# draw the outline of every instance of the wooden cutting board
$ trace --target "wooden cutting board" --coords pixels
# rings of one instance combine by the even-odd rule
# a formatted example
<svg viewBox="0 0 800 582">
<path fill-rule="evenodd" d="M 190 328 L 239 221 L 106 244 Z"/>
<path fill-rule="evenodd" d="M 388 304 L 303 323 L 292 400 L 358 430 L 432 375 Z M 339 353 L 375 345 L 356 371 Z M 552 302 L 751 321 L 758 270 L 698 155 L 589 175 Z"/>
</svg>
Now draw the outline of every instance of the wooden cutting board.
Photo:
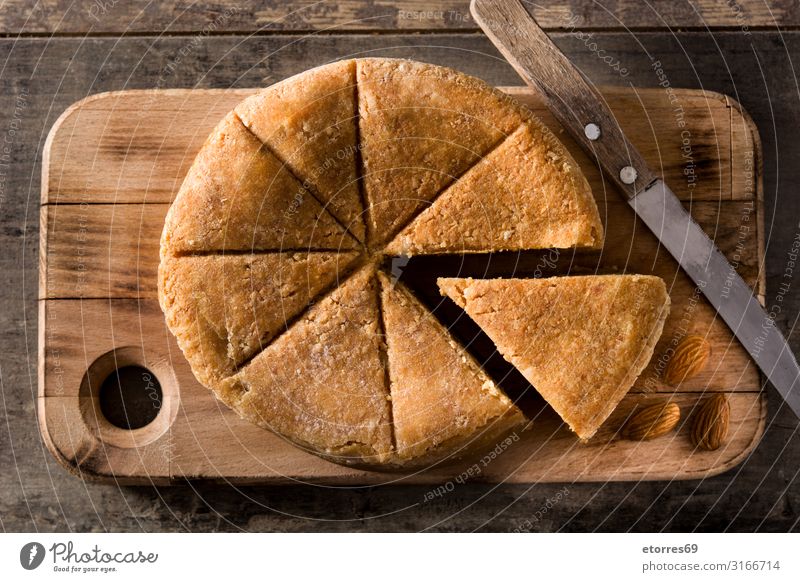
<svg viewBox="0 0 800 582">
<path fill-rule="evenodd" d="M 185 478 L 267 483 L 313 482 L 347 486 L 384 483 L 441 484 L 447 490 L 469 479 L 493 482 L 612 481 L 703 478 L 738 465 L 758 443 L 764 429 L 766 403 L 759 372 L 733 336 L 675 262 L 531 93 L 522 87 L 504 89 L 531 107 L 567 143 L 593 186 L 608 237 L 603 252 L 513 253 L 471 258 L 465 264 L 490 275 L 514 276 L 598 272 L 653 273 L 665 278 L 672 300 L 671 313 L 651 364 L 594 440 L 583 445 L 529 389 L 523 397 L 534 418 L 531 430 L 512 436 L 513 446 L 500 446 L 484 457 L 412 474 L 386 474 L 342 468 L 296 449 L 281 438 L 241 420 L 198 384 L 165 324 L 155 293 L 159 239 L 166 211 L 199 147 L 220 118 L 254 90 L 127 91 L 95 95 L 71 106 L 53 126 L 44 150 L 41 216 L 38 424 L 49 450 L 66 468 L 83 476 L 125 483 L 168 483 Z M 761 153 L 756 127 L 733 99 L 703 91 L 609 89 L 604 93 L 626 133 L 682 199 L 697 220 L 762 299 L 764 294 Z M 97 386 L 115 367 L 137 363 L 151 371 L 163 389 L 160 412 L 153 423 L 133 431 L 115 427 L 102 415 L 96 394 Z M 725 446 L 715 452 L 694 452 L 687 435 L 694 406 L 710 392 L 728 392 L 732 410 L 730 436 Z M 619 439 L 618 429 L 636 406 L 670 400 L 679 403 L 683 417 L 678 432 L 646 443 Z M 712 359 L 703 373 L 675 389 L 659 380 L 665 356 L 686 332 L 707 335 L 713 345 Z M 452 259 L 417 259 L 406 266 L 423 283 L 452 268 Z M 433 302 L 430 286 L 420 295 Z M 440 304 L 443 318 L 454 307 Z M 494 376 L 496 365 L 488 360 L 487 368 Z"/>
</svg>

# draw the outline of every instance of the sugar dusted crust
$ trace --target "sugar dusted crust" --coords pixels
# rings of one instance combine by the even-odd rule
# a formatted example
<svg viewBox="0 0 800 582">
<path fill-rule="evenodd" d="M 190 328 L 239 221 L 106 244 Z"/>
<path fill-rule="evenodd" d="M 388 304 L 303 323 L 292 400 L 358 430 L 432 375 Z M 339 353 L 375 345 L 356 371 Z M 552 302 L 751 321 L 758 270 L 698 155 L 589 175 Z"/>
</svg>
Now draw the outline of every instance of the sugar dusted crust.
<svg viewBox="0 0 800 582">
<path fill-rule="evenodd" d="M 587 181 L 566 149 L 537 120 L 529 120 L 445 191 L 390 242 L 386 249 L 387 253 L 410 255 L 421 254 L 491 252 L 510 250 L 582 247 L 600 248 L 603 238 L 603 229 L 596 204 Z"/>
<path fill-rule="evenodd" d="M 246 418 L 256 424 L 284 436 L 304 448 L 345 464 L 383 463 L 390 457 L 392 450 L 389 403 L 384 377 L 377 284 L 373 267 L 367 265 L 314 306 L 285 333 L 261 352 L 234 376 L 224 382 L 224 389 L 233 401 L 233 406 Z"/>
<path fill-rule="evenodd" d="M 478 364 L 421 303 L 401 283 L 392 281 L 388 276 L 381 274 L 383 318 L 388 352 L 388 367 L 394 419 L 397 460 L 400 464 L 427 463 L 459 455 L 525 424 L 526 420 L 520 411 L 483 371 Z"/>
<path fill-rule="evenodd" d="M 161 243 L 159 299 L 169 325 L 198 380 L 243 417 L 286 438 L 303 449 L 338 463 L 386 470 L 415 468 L 459 458 L 495 444 L 511 431 L 524 429 L 526 418 L 410 292 L 378 272 L 384 254 L 453 253 L 524 248 L 599 246 L 603 230 L 588 185 L 574 161 L 550 132 L 510 98 L 478 80 L 444 67 L 395 59 L 357 59 L 322 66 L 277 84 L 246 100 L 220 122 L 200 150 L 167 216 Z"/>
<path fill-rule="evenodd" d="M 231 113 L 222 120 L 209 137 L 193 163 L 167 216 L 161 242 L 162 256 L 197 252 L 304 249 L 351 250 L 357 247 L 357 243 L 305 188 L 299 180 L 247 130 L 235 114 Z"/>
<path fill-rule="evenodd" d="M 356 252 L 343 253 L 321 252 L 306 253 L 287 252 L 270 254 L 243 254 L 168 257 L 162 260 L 159 272 L 159 292 L 168 325 L 176 336 L 180 346 L 201 381 L 207 385 L 235 373 L 237 367 L 283 331 L 286 327 L 313 299 L 329 288 L 334 287 L 359 256 Z"/>
<path fill-rule="evenodd" d="M 348 60 L 312 69 L 300 76 L 276 84 L 245 100 L 234 110 L 245 125 L 299 176 L 303 177 L 329 210 L 357 238 L 363 242 L 365 235 L 364 213 L 359 188 L 357 168 L 357 129 L 355 61 Z"/>
<path fill-rule="evenodd" d="M 651 358 L 669 311 L 670 300 L 663 280 L 658 277 L 635 275 L 600 275 L 541 279 L 500 279 L 484 280 L 439 278 L 438 283 L 442 294 L 454 300 L 490 337 L 506 360 L 515 366 L 582 439 L 590 439 L 628 391 Z"/>
<path fill-rule="evenodd" d="M 360 135 L 362 142 L 365 196 L 370 206 L 368 229 L 372 245 L 383 244 L 417 213 L 425 208 L 440 191 L 481 159 L 484 155 L 522 124 L 524 117 L 521 108 L 504 95 L 478 80 L 450 69 L 411 61 L 388 59 L 364 59 L 358 61 Z"/>
</svg>

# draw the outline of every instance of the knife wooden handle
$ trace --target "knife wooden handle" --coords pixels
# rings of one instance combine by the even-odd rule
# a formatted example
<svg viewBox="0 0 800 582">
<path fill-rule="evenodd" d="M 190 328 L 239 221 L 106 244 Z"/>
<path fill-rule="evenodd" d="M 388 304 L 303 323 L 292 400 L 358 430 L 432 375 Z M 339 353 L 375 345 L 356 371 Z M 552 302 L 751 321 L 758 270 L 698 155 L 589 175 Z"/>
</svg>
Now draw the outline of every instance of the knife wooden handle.
<svg viewBox="0 0 800 582">
<path fill-rule="evenodd" d="M 599 164 L 627 197 L 631 198 L 651 184 L 657 177 L 648 167 L 638 150 L 626 138 L 613 114 L 601 95 L 556 46 L 528 13 L 519 0 L 472 0 L 470 9 L 473 16 L 489 38 L 525 81 L 543 97 L 547 106 L 558 120 Z"/>
</svg>

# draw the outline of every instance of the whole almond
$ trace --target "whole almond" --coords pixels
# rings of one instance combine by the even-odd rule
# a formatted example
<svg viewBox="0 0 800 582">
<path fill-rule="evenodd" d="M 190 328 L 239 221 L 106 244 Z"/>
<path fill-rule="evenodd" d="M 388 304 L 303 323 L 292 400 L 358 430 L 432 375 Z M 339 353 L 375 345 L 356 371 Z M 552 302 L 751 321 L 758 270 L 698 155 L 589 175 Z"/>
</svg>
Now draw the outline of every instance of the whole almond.
<svg viewBox="0 0 800 582">
<path fill-rule="evenodd" d="M 711 345 L 704 337 L 697 335 L 688 335 L 680 342 L 667 364 L 663 377 L 666 384 L 676 385 L 698 374 L 706 365 L 711 353 Z"/>
<path fill-rule="evenodd" d="M 708 450 L 716 450 L 723 444 L 728 435 L 730 420 L 730 406 L 727 396 L 723 394 L 716 394 L 705 400 L 695 415 L 691 435 L 692 442 L 696 447 Z"/>
<path fill-rule="evenodd" d="M 633 440 L 650 440 L 663 435 L 673 430 L 680 420 L 681 415 L 679 406 L 674 403 L 658 403 L 643 408 L 635 413 L 627 422 L 622 432 L 623 437 Z"/>
</svg>

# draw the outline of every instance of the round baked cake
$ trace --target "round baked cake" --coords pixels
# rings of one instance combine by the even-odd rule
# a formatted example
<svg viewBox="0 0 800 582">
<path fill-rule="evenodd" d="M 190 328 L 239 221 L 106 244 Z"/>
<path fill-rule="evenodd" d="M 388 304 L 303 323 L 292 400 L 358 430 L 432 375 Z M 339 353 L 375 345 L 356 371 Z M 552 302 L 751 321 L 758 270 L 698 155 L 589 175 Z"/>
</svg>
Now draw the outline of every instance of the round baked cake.
<svg viewBox="0 0 800 582">
<path fill-rule="evenodd" d="M 307 450 L 338 463 L 390 469 L 416 467 L 465 454 L 488 445 L 527 422 L 523 414 L 391 270 L 391 256 L 476 253 L 547 248 L 598 247 L 604 235 L 590 187 L 573 159 L 548 129 L 516 102 L 479 80 L 443 67 L 395 59 L 360 59 L 337 62 L 296 75 L 245 100 L 220 122 L 199 152 L 167 216 L 161 243 L 159 298 L 169 326 L 197 378 L 240 415 Z"/>
</svg>

